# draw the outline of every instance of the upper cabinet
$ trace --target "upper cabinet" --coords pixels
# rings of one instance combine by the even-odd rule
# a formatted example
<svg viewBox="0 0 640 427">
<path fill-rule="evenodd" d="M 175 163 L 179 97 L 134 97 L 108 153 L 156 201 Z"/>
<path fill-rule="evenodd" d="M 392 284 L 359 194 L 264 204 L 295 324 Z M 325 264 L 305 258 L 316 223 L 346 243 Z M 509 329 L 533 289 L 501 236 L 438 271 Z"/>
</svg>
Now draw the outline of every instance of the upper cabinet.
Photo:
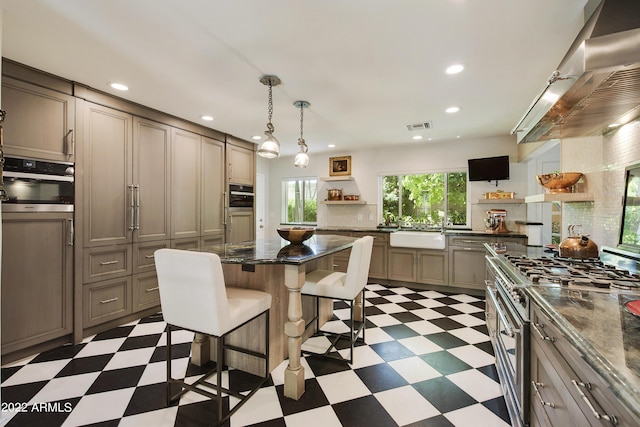
<svg viewBox="0 0 640 427">
<path fill-rule="evenodd" d="M 252 144 L 237 140 L 232 137 L 228 137 L 226 152 L 227 164 L 227 179 L 229 183 L 245 185 L 254 185 L 255 179 L 255 148 Z"/>
<path fill-rule="evenodd" d="M 49 160 L 75 162 L 75 99 L 70 95 L 44 88 L 7 77 L 2 78 L 2 107 L 7 113 L 3 126 L 3 143 L 6 154 Z"/>
</svg>

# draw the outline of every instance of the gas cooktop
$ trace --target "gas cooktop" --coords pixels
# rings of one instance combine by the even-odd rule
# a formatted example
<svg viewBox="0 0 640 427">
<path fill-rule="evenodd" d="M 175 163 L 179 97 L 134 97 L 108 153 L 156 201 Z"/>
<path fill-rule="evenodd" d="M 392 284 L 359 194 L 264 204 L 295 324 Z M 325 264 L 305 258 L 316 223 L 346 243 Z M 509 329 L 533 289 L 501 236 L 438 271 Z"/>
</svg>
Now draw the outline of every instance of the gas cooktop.
<svg viewBox="0 0 640 427">
<path fill-rule="evenodd" d="M 533 284 L 544 285 L 557 285 L 573 287 L 584 287 L 597 288 L 603 290 L 610 289 L 640 291 L 640 274 L 635 273 L 606 264 L 597 258 L 581 259 L 554 257 L 529 257 L 521 255 L 505 255 L 505 259 L 524 277 Z"/>
</svg>

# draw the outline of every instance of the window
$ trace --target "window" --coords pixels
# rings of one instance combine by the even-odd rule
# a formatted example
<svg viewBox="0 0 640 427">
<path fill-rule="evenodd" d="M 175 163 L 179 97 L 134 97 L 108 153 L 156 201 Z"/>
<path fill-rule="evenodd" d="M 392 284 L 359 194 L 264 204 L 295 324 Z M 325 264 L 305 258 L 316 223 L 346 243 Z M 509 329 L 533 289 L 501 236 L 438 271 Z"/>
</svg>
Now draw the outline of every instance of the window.
<svg viewBox="0 0 640 427">
<path fill-rule="evenodd" d="M 287 179 L 283 180 L 283 197 L 282 222 L 292 224 L 309 224 L 317 222 L 317 179 L 313 178 L 301 179 Z"/>
<path fill-rule="evenodd" d="M 445 220 L 448 225 L 467 226 L 467 172 L 446 172 L 444 173 L 437 173 L 402 175 L 391 175 L 382 177 L 382 218 L 391 222 L 400 221 L 438 226 Z"/>
</svg>

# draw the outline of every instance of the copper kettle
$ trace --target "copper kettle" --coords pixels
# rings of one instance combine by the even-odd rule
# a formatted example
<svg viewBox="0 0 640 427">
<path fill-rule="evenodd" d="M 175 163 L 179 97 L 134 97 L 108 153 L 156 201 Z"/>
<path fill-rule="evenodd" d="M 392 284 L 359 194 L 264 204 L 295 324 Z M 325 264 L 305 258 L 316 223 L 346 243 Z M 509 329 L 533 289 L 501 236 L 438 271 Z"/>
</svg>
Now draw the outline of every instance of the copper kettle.
<svg viewBox="0 0 640 427">
<path fill-rule="evenodd" d="M 569 225 L 568 230 L 568 237 L 561 242 L 559 246 L 559 253 L 560 257 L 578 258 L 582 259 L 587 258 L 598 258 L 598 245 L 586 235 L 583 235 L 581 231 L 581 225 Z"/>
</svg>

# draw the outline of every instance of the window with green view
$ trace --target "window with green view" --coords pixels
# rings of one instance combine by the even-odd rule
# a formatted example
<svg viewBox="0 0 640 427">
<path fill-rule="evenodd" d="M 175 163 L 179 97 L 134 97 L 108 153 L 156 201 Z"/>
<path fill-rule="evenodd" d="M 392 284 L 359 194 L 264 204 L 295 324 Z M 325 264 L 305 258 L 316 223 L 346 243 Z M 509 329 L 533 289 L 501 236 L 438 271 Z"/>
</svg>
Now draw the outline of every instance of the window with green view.
<svg viewBox="0 0 640 427">
<path fill-rule="evenodd" d="M 439 173 L 396 175 L 383 176 L 381 188 L 382 192 L 382 219 L 392 222 L 401 221 L 405 222 L 420 223 L 436 226 L 440 225 L 444 220 L 448 225 L 467 226 L 467 172 L 445 172 Z"/>
<path fill-rule="evenodd" d="M 283 179 L 283 195 L 282 199 L 284 204 L 282 211 L 282 222 L 292 224 L 315 224 L 317 221 L 317 179 L 312 178 Z"/>
</svg>

